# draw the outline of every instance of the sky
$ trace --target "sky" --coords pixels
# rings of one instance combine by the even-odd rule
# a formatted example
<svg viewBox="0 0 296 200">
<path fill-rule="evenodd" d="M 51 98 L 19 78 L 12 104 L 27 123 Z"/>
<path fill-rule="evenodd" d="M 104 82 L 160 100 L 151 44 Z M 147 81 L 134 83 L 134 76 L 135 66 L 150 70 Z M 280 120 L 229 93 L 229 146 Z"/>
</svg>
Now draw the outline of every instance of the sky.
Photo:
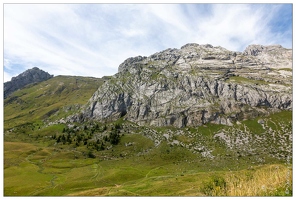
<svg viewBox="0 0 296 200">
<path fill-rule="evenodd" d="M 53 75 L 70 75 L 100 77 L 117 73 L 118 67 L 125 59 L 139 55 L 148 56 L 168 48 L 179 48 L 187 43 L 210 44 L 223 47 L 233 51 L 243 51 L 249 44 L 260 44 L 264 45 L 279 44 L 286 48 L 292 48 L 292 4 L 3 4 L 3 28 L 3 74 L 4 82 L 30 68 L 37 67 Z"/>
</svg>

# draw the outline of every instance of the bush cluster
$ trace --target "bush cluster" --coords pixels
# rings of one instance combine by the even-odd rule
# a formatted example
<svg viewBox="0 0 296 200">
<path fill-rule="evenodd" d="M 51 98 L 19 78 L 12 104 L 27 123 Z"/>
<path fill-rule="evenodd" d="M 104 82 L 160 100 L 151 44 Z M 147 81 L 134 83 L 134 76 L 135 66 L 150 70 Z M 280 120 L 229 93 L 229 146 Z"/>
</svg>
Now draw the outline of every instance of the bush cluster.
<svg viewBox="0 0 296 200">
<path fill-rule="evenodd" d="M 56 134 L 51 137 L 58 143 L 67 144 L 73 144 L 77 147 L 82 145 L 86 145 L 88 149 L 94 149 L 98 151 L 104 150 L 107 144 L 105 143 L 109 142 L 113 145 L 117 145 L 119 143 L 121 135 L 120 134 L 120 130 L 122 127 L 120 124 L 116 124 L 112 127 L 110 131 L 108 132 L 106 125 L 100 126 L 97 124 L 89 126 L 85 125 L 82 127 L 73 126 L 72 128 L 65 128 L 62 130 L 62 134 L 58 136 Z M 101 138 L 103 139 L 98 139 L 94 141 L 93 137 L 95 133 L 102 133 L 102 134 L 107 131 L 108 133 Z"/>
<path fill-rule="evenodd" d="M 220 176 L 212 176 L 209 181 L 203 182 L 201 189 L 201 192 L 208 196 L 226 196 L 227 194 L 226 182 L 224 178 Z"/>
</svg>

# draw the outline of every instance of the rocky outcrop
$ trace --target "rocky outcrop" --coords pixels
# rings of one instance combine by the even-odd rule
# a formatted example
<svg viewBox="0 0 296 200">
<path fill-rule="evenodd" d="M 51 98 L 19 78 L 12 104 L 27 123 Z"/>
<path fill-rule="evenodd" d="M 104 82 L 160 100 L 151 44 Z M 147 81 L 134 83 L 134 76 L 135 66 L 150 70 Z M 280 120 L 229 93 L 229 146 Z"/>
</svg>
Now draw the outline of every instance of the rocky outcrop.
<svg viewBox="0 0 296 200">
<path fill-rule="evenodd" d="M 208 122 L 213 123 L 231 125 L 236 121 L 250 118 L 284 109 L 292 110 L 292 51 L 277 45 L 269 46 L 251 45 L 243 52 L 233 52 L 221 47 L 214 47 L 210 45 L 188 44 L 178 49 L 170 49 L 145 57 L 140 56 L 125 60 L 119 67 L 119 72 L 96 91 L 89 101 L 86 107 L 80 115 L 69 117 L 71 121 L 88 119 L 107 120 L 114 120 L 124 116 L 128 120 L 135 122 L 140 125 L 163 126 L 171 125 L 176 127 L 193 126 L 199 126 Z"/>
<path fill-rule="evenodd" d="M 15 91 L 24 87 L 29 84 L 41 82 L 49 79 L 53 77 L 53 75 L 51 75 L 48 73 L 36 67 L 29 69 L 15 77 L 12 78 L 11 81 L 5 82 L 4 85 L 4 98 L 8 97 L 9 95 Z"/>
</svg>

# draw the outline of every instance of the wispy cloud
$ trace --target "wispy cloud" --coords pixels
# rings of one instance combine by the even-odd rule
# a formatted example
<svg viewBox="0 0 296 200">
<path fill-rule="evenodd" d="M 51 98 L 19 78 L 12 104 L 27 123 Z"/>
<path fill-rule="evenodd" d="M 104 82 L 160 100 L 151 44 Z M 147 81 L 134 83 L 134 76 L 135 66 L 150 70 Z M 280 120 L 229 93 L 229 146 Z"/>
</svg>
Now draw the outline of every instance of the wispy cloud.
<svg viewBox="0 0 296 200">
<path fill-rule="evenodd" d="M 55 75 L 79 75 L 100 77 L 104 75 L 111 75 L 117 72 L 118 65 L 128 57 L 140 55 L 148 56 L 153 53 L 168 48 L 178 48 L 187 43 L 212 44 L 216 46 L 222 46 L 231 50 L 241 51 L 249 44 L 256 43 L 265 45 L 270 44 L 280 44 L 288 48 L 292 48 L 292 4 L 286 4 L 4 4 L 4 81 L 8 81 L 12 77 L 31 67 L 36 66 Z"/>
</svg>

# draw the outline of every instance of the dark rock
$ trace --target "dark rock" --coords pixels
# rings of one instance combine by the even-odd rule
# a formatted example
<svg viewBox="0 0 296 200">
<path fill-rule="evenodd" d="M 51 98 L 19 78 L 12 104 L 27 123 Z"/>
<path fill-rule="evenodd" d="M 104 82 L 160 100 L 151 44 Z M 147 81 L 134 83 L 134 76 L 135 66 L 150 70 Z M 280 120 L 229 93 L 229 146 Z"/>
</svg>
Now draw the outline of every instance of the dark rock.
<svg viewBox="0 0 296 200">
<path fill-rule="evenodd" d="M 6 98 L 12 93 L 17 90 L 22 88 L 30 84 L 35 83 L 41 82 L 49 79 L 53 77 L 53 75 L 51 75 L 48 73 L 43 71 L 36 67 L 29 69 L 15 77 L 12 78 L 11 81 L 5 82 L 4 85 L 4 98 Z"/>
</svg>

